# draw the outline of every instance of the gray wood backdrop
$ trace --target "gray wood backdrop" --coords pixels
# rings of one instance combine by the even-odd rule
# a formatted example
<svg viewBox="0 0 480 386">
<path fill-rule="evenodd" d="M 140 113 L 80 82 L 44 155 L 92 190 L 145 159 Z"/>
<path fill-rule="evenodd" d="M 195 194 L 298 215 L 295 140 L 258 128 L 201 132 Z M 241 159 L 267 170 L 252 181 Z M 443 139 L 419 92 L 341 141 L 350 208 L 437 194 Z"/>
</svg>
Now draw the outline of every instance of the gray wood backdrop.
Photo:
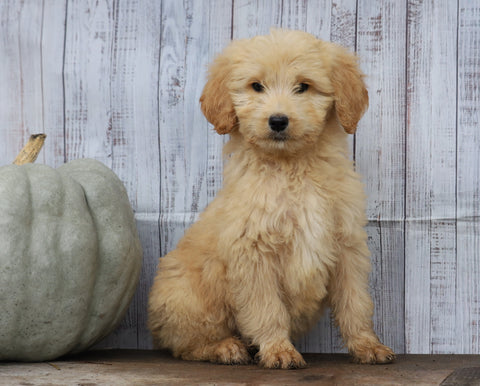
<svg viewBox="0 0 480 386">
<path fill-rule="evenodd" d="M 183 0 L 0 0 L 0 164 L 10 163 L 31 133 L 45 132 L 49 138 L 37 162 L 55 167 L 74 158 L 93 157 L 111 167 L 124 182 L 134 209 L 144 250 L 144 260 L 141 281 L 132 306 L 119 329 L 101 343 L 102 347 L 151 348 L 151 340 L 145 326 L 147 297 L 159 256 L 172 249 L 185 230 L 213 197 L 222 183 L 221 147 L 226 139 L 215 134 L 200 112 L 198 100 L 205 80 L 206 65 L 229 40 L 267 33 L 271 25 L 299 29 L 342 44 L 359 53 L 369 87 L 370 106 L 351 145 L 358 170 L 363 174 L 368 196 L 369 237 L 373 266 L 371 289 L 376 307 L 375 326 L 379 336 L 399 353 L 480 353 L 480 11 L 480 0 L 323 0 L 311 1 Z M 327 314 L 313 331 L 297 343 L 303 352 L 338 352 L 344 349 Z"/>
</svg>

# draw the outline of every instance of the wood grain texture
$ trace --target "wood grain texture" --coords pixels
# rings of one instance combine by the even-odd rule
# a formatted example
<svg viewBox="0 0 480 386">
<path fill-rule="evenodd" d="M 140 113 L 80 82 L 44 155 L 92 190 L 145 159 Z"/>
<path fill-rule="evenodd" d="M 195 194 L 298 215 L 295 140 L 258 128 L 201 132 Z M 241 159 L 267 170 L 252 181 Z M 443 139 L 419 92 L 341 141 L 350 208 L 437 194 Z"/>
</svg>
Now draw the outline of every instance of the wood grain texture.
<svg viewBox="0 0 480 386">
<path fill-rule="evenodd" d="M 43 10 L 41 1 L 30 4 L 9 1 L 0 3 L 0 85 L 0 131 L 2 135 L 0 157 L 3 164 L 12 163 L 16 155 L 26 142 L 31 134 L 45 132 L 43 123 L 44 117 L 42 83 L 42 47 L 41 40 L 43 28 Z"/>
<path fill-rule="evenodd" d="M 151 347 L 150 335 L 146 327 L 146 317 L 145 306 L 160 252 L 158 241 L 160 237 L 159 223 L 160 201 L 159 197 L 160 177 L 159 142 L 158 132 L 159 118 L 158 93 L 159 85 L 157 80 L 159 68 L 161 12 L 158 1 L 144 1 L 128 0 L 113 3 L 114 21 L 113 45 L 111 66 L 112 72 L 110 83 L 111 93 L 111 124 L 109 128 L 112 146 L 112 168 L 125 183 L 133 208 L 136 212 L 137 224 L 144 251 L 143 267 L 139 286 L 133 302 L 124 320 L 113 336 L 105 340 L 102 345 L 107 347 L 117 344 L 121 336 L 123 340 L 122 347 L 139 348 Z"/>
<path fill-rule="evenodd" d="M 144 262 L 140 285 L 125 320 L 113 334 L 100 343 L 99 347 L 152 348 L 146 325 L 146 302 L 159 257 L 173 249 L 185 230 L 213 198 L 222 184 L 222 146 L 228 137 L 217 135 L 202 115 L 198 100 L 204 85 L 207 65 L 231 38 L 244 38 L 267 33 L 271 27 L 297 28 L 357 51 L 369 87 L 370 107 L 350 143 L 358 171 L 363 174 L 368 198 L 368 233 L 372 259 L 371 287 L 375 305 L 374 327 L 383 341 L 400 353 L 480 353 L 480 0 L 419 0 L 391 1 L 341 0 L 228 1 L 186 0 L 182 3 L 172 0 L 47 0 L 37 1 L 3 0 L 0 7 L 0 164 L 9 164 L 32 133 L 46 132 L 48 138 L 37 162 L 56 166 L 75 158 L 92 157 L 112 168 L 125 184 L 135 213 L 144 252 Z M 342 352 L 342 343 L 327 314 L 310 333 L 296 343 L 305 352 Z"/>
<path fill-rule="evenodd" d="M 111 134 L 112 120 L 111 99 L 112 56 L 115 30 L 114 9 L 115 2 L 111 0 L 100 0 L 96 2 L 71 1 L 67 3 L 64 65 L 65 123 L 65 160 L 69 161 L 76 158 L 89 157 L 97 159 L 112 168 L 112 147 L 113 139 Z"/>
<path fill-rule="evenodd" d="M 405 4 L 401 2 L 359 1 L 357 13 L 357 51 L 363 71 L 367 74 L 366 81 L 369 91 L 370 106 L 361 122 L 356 138 L 355 158 L 358 171 L 364 178 L 368 200 L 367 213 L 369 221 L 367 229 L 369 235 L 372 264 L 372 294 L 375 306 L 375 329 L 381 340 L 399 353 L 404 352 L 404 243 L 403 220 L 404 216 L 405 130 L 404 124 L 405 120 L 405 61 L 406 35 Z"/>
<path fill-rule="evenodd" d="M 66 14 L 67 2 L 52 0 L 45 0 L 42 2 L 42 24 L 40 54 L 41 67 L 42 97 L 42 124 L 45 132 L 48 138 L 46 145 L 47 151 L 40 153 L 38 162 L 45 163 L 53 167 L 57 167 L 64 163 L 65 159 L 64 89 L 63 78 L 63 69 L 64 47 L 66 28 Z M 27 128 L 31 130 L 35 128 Z"/>
<path fill-rule="evenodd" d="M 256 35 L 261 35 L 268 34 L 271 27 L 278 28 L 282 26 L 282 4 L 274 0 L 257 1 L 255 0 L 233 0 L 233 13 L 232 17 L 233 21 L 232 30 L 232 37 L 235 39 L 252 37 Z"/>
<path fill-rule="evenodd" d="M 332 25 L 332 5 L 330 0 L 322 0 L 320 1 L 297 1 L 299 2 L 287 1 L 282 3 L 280 25 L 282 28 L 297 29 L 311 33 L 321 39 L 330 40 Z M 322 13 L 318 11 L 322 9 Z"/>
<path fill-rule="evenodd" d="M 408 5 L 407 112 L 406 181 L 406 221 L 405 225 L 406 251 L 405 299 L 406 305 L 406 352 L 433 353 L 455 353 L 458 332 L 455 325 L 456 272 L 455 207 L 456 181 L 456 104 L 447 102 L 456 92 L 456 73 L 457 59 L 456 54 L 457 4 L 450 1 L 410 1 Z"/>
<path fill-rule="evenodd" d="M 199 100 L 204 85 L 208 62 L 213 58 L 213 54 L 231 38 L 229 29 L 216 30 L 224 34 L 217 36 L 212 45 L 204 37 L 209 35 L 209 25 L 219 20 L 231 20 L 231 4 L 225 1 L 211 8 L 211 3 L 196 1 L 187 2 L 184 7 L 179 7 L 177 2 L 172 0 L 162 2 L 162 41 L 160 61 L 160 128 L 161 186 L 160 192 L 161 202 L 161 249 L 162 255 L 173 249 L 186 228 L 196 219 L 198 212 L 204 209 L 209 199 L 212 199 L 218 186 L 212 179 L 218 180 L 222 163 L 220 149 L 223 138 L 215 134 L 200 111 Z"/>
<path fill-rule="evenodd" d="M 475 353 L 480 352 L 480 160 L 479 156 L 480 142 L 480 1 L 460 1 L 458 16 L 458 77 L 457 100 L 458 104 L 457 117 L 457 221 L 457 273 L 456 277 L 457 289 L 455 309 L 458 345 L 456 352 Z"/>
<path fill-rule="evenodd" d="M 0 154 L 0 164 L 11 163 L 14 156 L 32 133 L 45 132 L 49 139 L 45 150 L 40 153 L 38 162 L 44 162 L 53 166 L 58 166 L 64 162 L 63 86 L 62 77 L 64 37 L 65 31 L 65 3 L 44 0 L 36 2 L 5 1 L 0 4 L 1 21 L 0 32 L 0 82 L 2 86 L 0 92 L 0 131 L 3 135 Z"/>
</svg>

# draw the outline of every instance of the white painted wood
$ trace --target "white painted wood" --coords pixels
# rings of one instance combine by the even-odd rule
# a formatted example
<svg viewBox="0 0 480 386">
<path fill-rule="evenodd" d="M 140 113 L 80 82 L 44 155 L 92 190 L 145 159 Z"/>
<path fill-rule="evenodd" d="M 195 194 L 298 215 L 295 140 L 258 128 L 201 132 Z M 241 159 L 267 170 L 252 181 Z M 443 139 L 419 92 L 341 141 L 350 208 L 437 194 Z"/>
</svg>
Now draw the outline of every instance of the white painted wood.
<svg viewBox="0 0 480 386">
<path fill-rule="evenodd" d="M 126 318 L 115 332 L 101 343 L 100 347 L 151 348 L 151 341 L 146 326 L 146 302 L 159 257 L 172 249 L 185 230 L 212 199 L 222 184 L 221 148 L 227 138 L 217 135 L 202 115 L 198 101 L 205 79 L 207 63 L 233 38 L 241 38 L 267 33 L 271 26 L 301 29 L 357 50 L 369 86 L 370 106 L 352 143 L 357 168 L 364 177 L 368 198 L 368 230 L 373 267 L 371 281 L 375 310 L 374 324 L 379 336 L 399 353 L 480 353 L 480 136 L 480 0 L 422 1 L 391 2 L 356 0 L 330 1 L 268 1 L 144 0 L 33 1 L 3 0 L 0 7 L 0 164 L 10 163 L 31 133 L 46 132 L 48 140 L 37 161 L 55 166 L 78 157 L 94 157 L 113 169 L 125 184 L 134 210 L 144 251 L 144 263 L 140 286 Z M 303 352 L 342 352 L 341 341 L 327 314 L 312 332 L 297 342 Z"/>
<path fill-rule="evenodd" d="M 404 152 L 405 132 L 404 128 L 405 118 L 405 62 L 406 16 L 405 2 L 359 1 L 357 13 L 357 51 L 363 71 L 367 74 L 366 81 L 369 91 L 370 106 L 360 124 L 356 136 L 356 150 L 355 157 L 357 169 L 364 178 L 368 200 L 367 214 L 369 221 L 367 229 L 369 235 L 372 264 L 372 294 L 375 306 L 375 329 L 382 341 L 400 353 L 404 351 L 404 237 L 403 233 L 405 156 Z"/>
<path fill-rule="evenodd" d="M 456 68 L 457 64 L 456 49 L 457 3 L 446 0 L 442 1 L 410 1 L 408 6 L 407 111 L 406 194 L 405 252 L 406 258 L 405 292 L 406 326 L 406 351 L 410 352 L 443 354 L 456 352 L 458 330 L 455 325 L 456 246 L 455 231 L 456 155 L 456 105 L 445 101 L 456 94 Z"/>
<path fill-rule="evenodd" d="M 160 190 L 161 204 L 161 238 L 160 242 L 162 255 L 173 249 L 186 228 L 196 219 L 197 215 L 213 197 L 219 185 L 217 181 L 220 177 L 221 161 L 221 145 L 223 138 L 214 133 L 201 113 L 199 100 L 205 81 L 207 65 L 213 57 L 230 39 L 230 28 L 212 28 L 216 32 L 212 41 L 204 37 L 210 36 L 209 26 L 217 24 L 220 20 L 226 22 L 227 27 L 231 20 L 231 4 L 224 2 L 214 5 L 210 2 L 192 1 L 185 3 L 182 8 L 176 0 L 162 1 L 162 42 L 160 60 L 160 85 L 159 90 L 160 112 L 160 128 L 161 186 Z"/>
<path fill-rule="evenodd" d="M 148 296 L 153 280 L 153 274 L 156 269 L 160 248 L 159 242 L 160 238 L 159 215 L 161 210 L 159 193 L 160 181 L 160 148 L 158 131 L 160 110 L 158 96 L 160 85 L 158 80 L 161 37 L 161 3 L 155 0 L 147 1 L 142 1 L 132 5 L 136 10 L 134 22 L 136 27 L 135 54 L 132 60 L 134 68 L 135 77 L 131 84 L 135 96 L 133 100 L 134 111 L 132 115 L 131 128 L 134 134 L 136 160 L 135 167 L 136 179 L 131 198 L 136 197 L 135 206 L 138 230 L 142 241 L 144 257 L 139 289 L 136 296 L 137 308 L 138 348 L 151 348 L 151 337 L 146 325 L 147 318 L 146 307 Z"/>
<path fill-rule="evenodd" d="M 116 346 L 121 338 L 122 347 L 139 348 L 151 348 L 150 335 L 146 327 L 146 317 L 145 306 L 160 252 L 158 241 L 160 237 L 159 224 L 160 200 L 159 196 L 160 178 L 159 141 L 158 133 L 159 117 L 158 92 L 159 85 L 158 81 L 160 46 L 161 11 L 159 2 L 130 0 L 114 2 L 114 26 L 112 60 L 111 91 L 111 122 L 112 154 L 112 168 L 125 183 L 135 214 L 144 252 L 143 266 L 139 286 L 133 302 L 124 320 L 115 333 L 102 343 L 103 347 Z"/>
<path fill-rule="evenodd" d="M 456 352 L 473 353 L 480 353 L 480 160 L 479 156 L 480 144 L 480 1 L 466 1 L 459 1 L 458 26 L 458 76 L 457 99 L 458 103 L 457 116 L 457 254 L 457 274 L 456 279 L 457 289 L 455 309 L 458 345 Z"/>
<path fill-rule="evenodd" d="M 115 27 L 114 0 L 100 0 L 98 1 L 67 1 L 64 68 L 63 74 L 65 101 L 65 157 L 67 162 L 76 158 L 87 157 L 95 158 L 110 167 L 112 166 L 112 121 L 111 98 L 112 57 Z"/>
<path fill-rule="evenodd" d="M 313 34 L 320 39 L 331 40 L 330 38 L 332 26 L 332 5 L 330 0 L 322 0 L 320 1 L 287 1 L 282 3 L 281 26 L 283 28 L 304 30 L 305 31 Z"/>
<path fill-rule="evenodd" d="M 0 85 L 0 131 L 2 135 L 0 157 L 1 164 L 11 163 L 28 138 L 31 132 L 42 132 L 44 128 L 43 122 L 44 120 L 42 84 L 42 50 L 41 39 L 42 35 L 43 11 L 41 2 L 30 4 L 10 1 L 0 3 Z"/>
<path fill-rule="evenodd" d="M 45 151 L 41 152 L 37 162 L 48 164 L 49 166 L 56 167 L 64 163 L 65 154 L 64 111 L 64 94 L 62 73 L 63 69 L 66 13 L 66 2 L 59 2 L 55 0 L 46 0 L 42 2 L 34 2 L 42 5 L 42 28 L 40 36 L 41 41 L 39 49 L 41 70 L 41 85 L 42 95 L 41 99 L 42 117 L 42 128 L 30 127 L 27 135 L 33 132 L 44 132 L 47 136 L 48 140 L 45 146 Z"/>
<path fill-rule="evenodd" d="M 32 133 L 46 133 L 49 139 L 37 162 L 45 163 L 52 166 L 58 166 L 64 162 L 63 86 L 62 81 L 63 53 L 65 25 L 65 4 L 53 2 L 53 0 L 29 3 L 9 1 L 0 3 L 1 24 L 0 29 L 0 85 L 0 131 L 3 136 L 1 143 L 0 164 L 10 163 Z"/>
<path fill-rule="evenodd" d="M 278 28 L 282 26 L 282 12 L 281 5 L 278 1 L 272 0 L 259 1 L 253 0 L 233 0 L 233 31 L 232 36 L 234 39 L 247 38 L 257 35 L 261 35 L 268 34 L 271 27 Z"/>
</svg>

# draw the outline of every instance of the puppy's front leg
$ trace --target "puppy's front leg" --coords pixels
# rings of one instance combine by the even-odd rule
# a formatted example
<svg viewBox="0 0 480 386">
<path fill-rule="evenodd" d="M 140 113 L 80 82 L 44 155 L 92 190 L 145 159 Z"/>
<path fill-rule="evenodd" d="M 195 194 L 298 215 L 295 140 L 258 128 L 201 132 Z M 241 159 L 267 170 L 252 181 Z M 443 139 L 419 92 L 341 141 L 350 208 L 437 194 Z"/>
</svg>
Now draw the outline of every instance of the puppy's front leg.
<svg viewBox="0 0 480 386">
<path fill-rule="evenodd" d="M 229 281 L 232 287 L 232 303 L 235 310 L 236 322 L 241 335 L 249 339 L 259 350 L 257 356 L 260 365 L 266 368 L 280 368 L 284 369 L 305 367 L 306 363 L 301 355 L 295 348 L 289 339 L 290 327 L 290 317 L 284 304 L 281 299 L 281 289 L 276 276 L 274 267 L 269 266 L 268 258 L 259 257 L 253 261 L 249 259 L 248 264 L 244 259 L 242 264 L 231 267 L 229 274 Z"/>
<path fill-rule="evenodd" d="M 391 363 L 395 358 L 395 354 L 391 349 L 380 342 L 373 329 L 373 304 L 368 289 L 368 276 L 370 269 L 369 252 L 366 243 L 363 239 L 344 248 L 333 276 L 329 288 L 329 298 L 331 307 L 344 341 L 349 351 L 358 363 Z"/>
</svg>

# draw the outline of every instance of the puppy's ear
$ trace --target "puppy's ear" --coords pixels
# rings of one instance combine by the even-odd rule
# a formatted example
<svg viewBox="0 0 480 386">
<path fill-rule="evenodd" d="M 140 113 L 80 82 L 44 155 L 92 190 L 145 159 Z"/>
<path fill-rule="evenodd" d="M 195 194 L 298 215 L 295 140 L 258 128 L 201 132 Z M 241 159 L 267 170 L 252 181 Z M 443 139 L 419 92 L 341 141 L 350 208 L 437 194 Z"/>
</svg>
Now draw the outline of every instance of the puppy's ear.
<svg viewBox="0 0 480 386">
<path fill-rule="evenodd" d="M 348 52 L 343 48 L 339 46 L 334 46 L 334 61 L 332 79 L 332 83 L 335 95 L 335 107 L 338 119 L 347 133 L 354 134 L 358 123 L 368 106 L 368 93 L 365 84 L 363 80 L 364 76 L 359 68 L 356 56 Z"/>
<path fill-rule="evenodd" d="M 208 79 L 203 91 L 200 99 L 201 107 L 203 113 L 209 122 L 213 124 L 216 131 L 220 134 L 226 134 L 232 131 L 233 127 L 237 124 L 237 118 L 231 98 L 228 89 L 228 81 L 230 74 L 230 64 L 228 59 L 224 56 L 219 56 L 210 67 Z"/>
</svg>

